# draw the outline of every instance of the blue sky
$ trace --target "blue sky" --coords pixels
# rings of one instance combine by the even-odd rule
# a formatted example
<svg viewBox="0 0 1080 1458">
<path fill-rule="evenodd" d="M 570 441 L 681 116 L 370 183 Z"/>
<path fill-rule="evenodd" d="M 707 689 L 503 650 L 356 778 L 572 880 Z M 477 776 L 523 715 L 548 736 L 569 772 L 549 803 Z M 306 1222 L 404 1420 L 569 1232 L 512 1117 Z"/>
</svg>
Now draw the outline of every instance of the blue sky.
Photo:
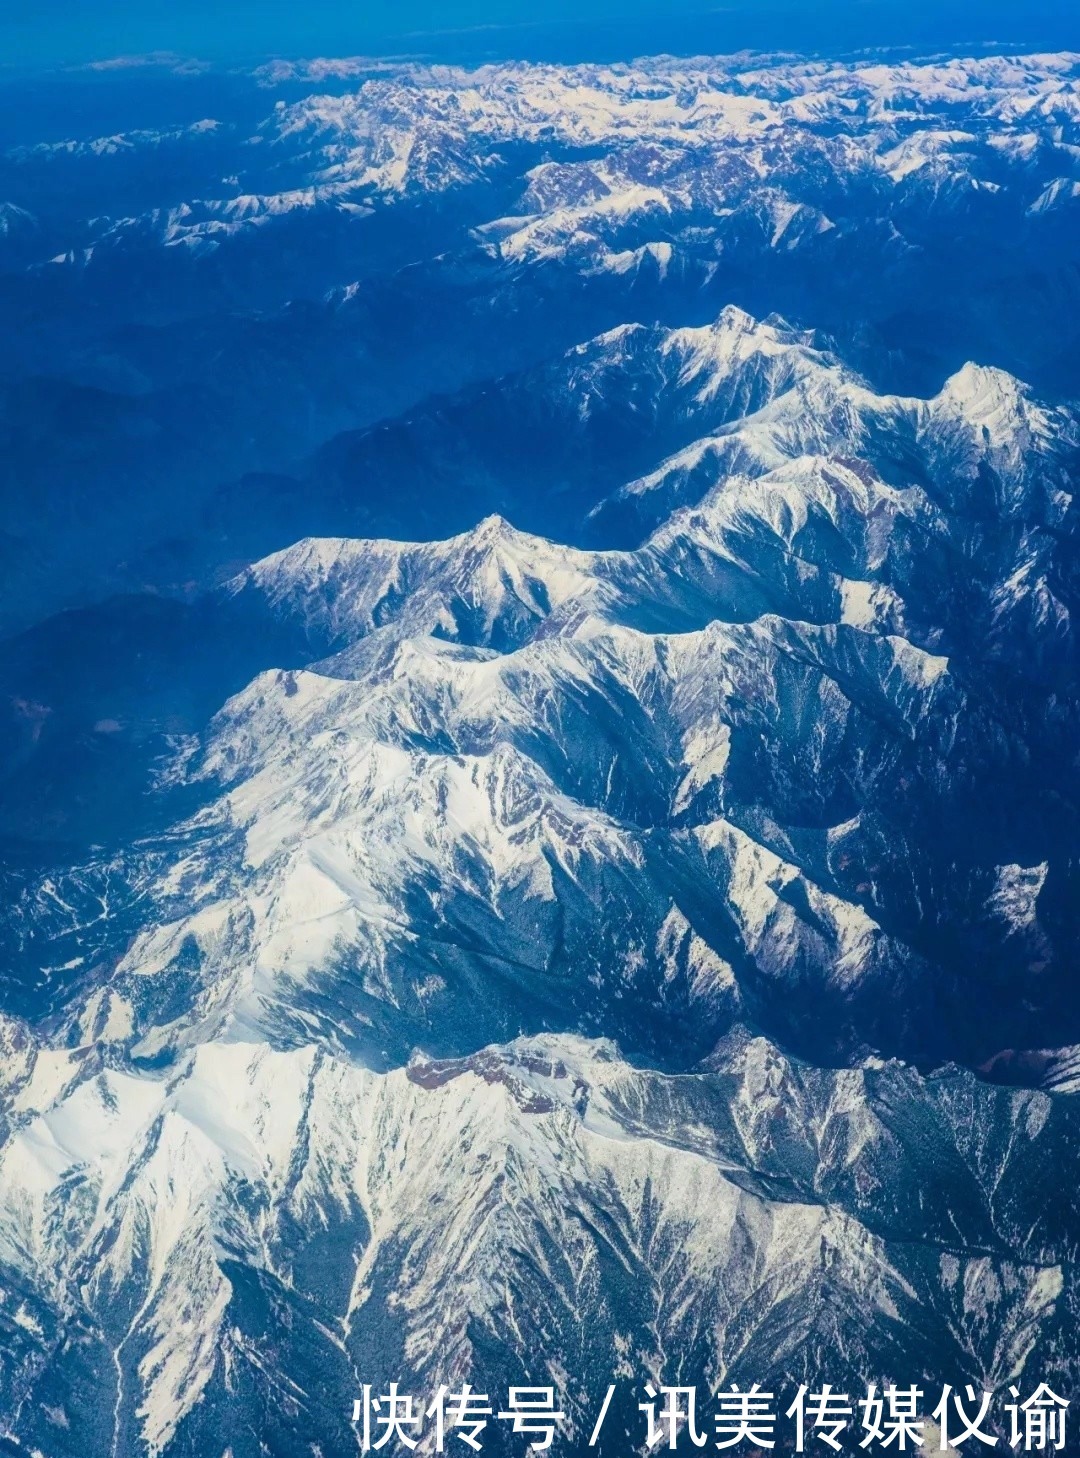
<svg viewBox="0 0 1080 1458">
<path fill-rule="evenodd" d="M 696 0 L 392 0 L 196 0 L 5 0 L 0 16 L 0 49 L 8 66 L 76 64 L 123 54 L 167 50 L 219 60 L 277 54 L 348 53 L 405 49 L 433 50 L 464 58 L 514 54 L 571 59 L 644 50 L 734 49 L 749 46 L 836 50 L 878 45 L 932 46 L 981 42 L 1058 47 L 1080 43 L 1080 6 L 1073 0 L 802 0 L 726 0 L 712 5 Z"/>
</svg>

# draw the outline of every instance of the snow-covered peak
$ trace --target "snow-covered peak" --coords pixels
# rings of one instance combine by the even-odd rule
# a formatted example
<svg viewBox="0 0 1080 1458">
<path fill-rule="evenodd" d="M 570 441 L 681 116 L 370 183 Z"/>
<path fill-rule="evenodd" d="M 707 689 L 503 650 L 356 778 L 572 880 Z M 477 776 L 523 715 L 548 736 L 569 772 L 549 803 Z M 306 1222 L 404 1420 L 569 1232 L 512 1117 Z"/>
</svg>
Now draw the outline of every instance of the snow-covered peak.
<svg viewBox="0 0 1080 1458">
<path fill-rule="evenodd" d="M 17 237 L 33 231 L 37 226 L 37 220 L 31 212 L 10 202 L 0 202 L 0 237 Z"/>
<path fill-rule="evenodd" d="M 1071 461 L 1080 445 L 1080 419 L 1066 407 L 1051 408 L 1035 400 L 1027 387 L 1003 370 L 969 363 L 948 380 L 940 394 L 929 402 L 927 428 L 938 446 L 944 474 L 950 466 L 968 475 L 976 474 L 982 461 L 989 465 L 1001 481 L 1002 500 L 1010 510 L 1057 521 L 1067 508 L 1071 492 Z"/>
<path fill-rule="evenodd" d="M 810 347 L 807 336 L 798 335 L 784 324 L 760 322 L 739 308 L 727 305 L 712 325 L 673 330 L 665 339 L 661 352 L 676 356 L 681 362 L 680 383 L 698 386 L 699 401 L 713 399 L 733 377 L 745 396 L 745 413 L 750 413 L 758 399 L 765 400 L 787 389 L 801 376 L 825 364 L 824 358 Z M 764 377 L 760 384 L 752 379 L 743 384 L 740 377 L 748 366 L 758 368 Z"/>
<path fill-rule="evenodd" d="M 1080 180 L 1064 177 L 1060 177 L 1052 180 L 1028 208 L 1028 214 L 1035 216 L 1052 212 L 1080 200 Z"/>
<path fill-rule="evenodd" d="M 987 429 L 991 444 L 999 445 L 1012 436 L 1023 423 L 1026 415 L 1027 392 L 1020 382 L 1003 370 L 969 362 L 947 380 L 936 402 L 941 408 L 961 415 L 973 426 Z"/>
<path fill-rule="evenodd" d="M 229 596 L 263 600 L 279 614 L 300 619 L 312 641 L 329 651 L 392 622 L 398 634 L 433 634 L 478 643 L 521 641 L 550 613 L 594 590 L 598 583 L 595 554 L 578 551 L 518 531 L 500 515 L 492 515 L 467 532 L 441 543 L 309 539 L 255 564 L 226 587 Z"/>
</svg>

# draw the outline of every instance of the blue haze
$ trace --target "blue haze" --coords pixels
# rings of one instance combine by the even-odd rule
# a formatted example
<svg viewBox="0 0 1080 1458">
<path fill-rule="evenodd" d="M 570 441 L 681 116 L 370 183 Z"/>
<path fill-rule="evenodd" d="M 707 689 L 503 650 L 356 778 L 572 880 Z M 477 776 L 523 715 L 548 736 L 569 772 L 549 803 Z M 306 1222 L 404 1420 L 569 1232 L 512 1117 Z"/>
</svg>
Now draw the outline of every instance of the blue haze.
<svg viewBox="0 0 1080 1458">
<path fill-rule="evenodd" d="M 344 54 L 367 50 L 421 52 L 465 60 L 518 58 L 559 60 L 612 59 L 643 52 L 728 52 L 744 48 L 844 51 L 869 46 L 945 47 L 982 44 L 1060 49 L 1080 43 L 1080 10 L 1066 0 L 1042 0 L 1021 6 L 1008 0 L 947 0 L 939 5 L 888 0 L 816 0 L 804 5 L 746 0 L 711 6 L 686 0 L 660 5 L 643 0 L 553 0 L 531 7 L 514 0 L 459 0 L 449 7 L 426 0 L 348 4 L 338 0 L 315 0 L 311 4 L 256 3 L 250 0 L 228 7 L 197 0 L 181 4 L 59 1 L 46 5 L 17 0 L 0 14 L 0 54 L 10 68 L 81 64 L 116 56 L 167 50 L 229 61 L 273 54 Z"/>
</svg>

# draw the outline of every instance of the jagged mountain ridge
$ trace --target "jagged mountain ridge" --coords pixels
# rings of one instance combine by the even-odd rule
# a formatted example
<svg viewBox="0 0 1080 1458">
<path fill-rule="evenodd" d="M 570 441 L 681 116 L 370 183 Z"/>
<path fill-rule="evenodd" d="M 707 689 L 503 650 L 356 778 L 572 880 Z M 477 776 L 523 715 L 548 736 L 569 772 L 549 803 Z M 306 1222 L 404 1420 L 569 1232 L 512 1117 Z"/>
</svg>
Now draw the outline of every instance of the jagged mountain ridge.
<svg viewBox="0 0 1080 1458">
<path fill-rule="evenodd" d="M 778 920 L 751 961 L 751 1002 L 767 1020 L 774 974 L 790 1002 L 793 956 L 821 966 L 824 945 L 881 969 L 863 1013 L 838 1012 L 838 1037 L 881 1043 L 882 992 L 894 963 L 909 981 L 914 1008 L 886 1046 L 917 1051 L 922 1016 L 914 985 L 950 985 L 937 964 L 957 961 L 956 936 L 978 936 L 999 972 L 1029 1002 L 1028 962 L 1044 962 L 1046 929 L 1021 933 L 995 909 L 998 881 L 1028 868 L 1041 889 L 1065 834 L 1059 804 L 1040 787 L 1041 755 L 1063 760 L 1076 715 L 1068 700 L 1042 725 L 1045 679 L 1069 661 L 1070 617 L 1047 580 L 1016 573 L 1016 547 L 1048 511 L 1064 522 L 1069 419 L 1031 408 L 1016 386 L 990 375 L 990 390 L 944 391 L 945 409 L 870 400 L 869 419 L 945 416 L 949 428 L 931 487 L 891 487 L 853 459 L 806 458 L 758 478 L 728 478 L 696 508 L 677 514 L 637 553 L 583 553 L 528 538 L 496 519 L 445 545 L 307 543 L 260 564 L 223 594 L 225 612 L 297 623 L 312 656 L 339 651 L 314 674 L 265 674 L 224 712 L 194 783 L 230 785 L 227 796 L 182 833 L 191 863 L 157 881 L 138 858 L 118 879 L 163 908 L 211 886 L 210 947 L 224 934 L 232 958 L 255 968 L 270 944 L 272 966 L 298 957 L 292 937 L 278 934 L 316 882 L 348 945 L 373 937 L 369 972 L 385 978 L 386 941 L 410 943 L 398 904 L 450 921 L 415 988 L 434 980 L 448 1008 L 462 969 L 447 966 L 487 937 L 509 969 L 508 1016 L 489 1036 L 510 1035 L 517 978 L 532 976 L 538 1006 L 558 995 L 545 956 L 522 955 L 521 932 L 499 927 L 500 898 L 551 882 L 545 860 L 607 822 L 640 885 L 627 895 L 658 950 L 668 914 L 694 882 L 731 884 L 742 835 L 764 849 L 754 876 Z M 437 821 L 446 795 L 478 797 L 464 871 L 454 837 L 372 877 L 369 846 L 395 843 L 394 819 L 365 818 L 374 787 L 396 817 L 395 794 L 418 792 L 415 815 Z M 1001 1035 L 984 1028 L 956 1043 L 966 981 L 945 995 L 947 1033 L 925 1045 L 970 1058 L 996 1054 Z M 270 878 L 255 919 L 226 909 L 250 896 L 240 828 L 265 843 L 256 858 Z M 290 829 L 326 825 L 338 839 L 316 867 L 288 852 Z M 1057 936 L 1067 936 L 1068 865 L 1055 865 L 1042 901 Z M 179 919 L 150 959 L 164 973 L 204 913 Z M 719 370 L 690 387 L 738 394 L 741 359 L 720 352 L 735 385 Z M 749 933 L 712 922 L 726 965 Z M 188 972 L 178 980 L 189 1016 L 206 998 Z M 968 523 L 996 510 L 1001 534 L 992 542 Z M 440 881 L 462 893 L 460 907 L 443 908 L 431 888 Z M 307 967 L 342 955 L 331 933 Z M 576 912 L 577 937 L 588 938 L 588 891 Z M 986 775 L 998 777 L 997 804 L 981 805 Z M 457 649 L 409 641 L 418 634 L 459 640 Z M 1038 1004 L 1057 1018 L 1052 976 Z M 589 886 L 606 859 L 585 853 Z M 1022 756 L 1000 733 L 1004 720 L 1026 748 Z M 795 1036 L 804 1008 L 773 1031 Z M 984 429 L 987 398 L 998 413 L 994 435 Z M 829 985 L 797 975 L 807 997 Z M 987 673 L 986 644 L 995 645 L 1000 666 Z M 763 335 L 774 351 L 788 348 L 771 327 Z M 737 317 L 739 342 L 758 331 Z M 943 835 L 942 817 L 969 828 Z M 1037 1014 L 1025 1037 L 1043 1042 Z M 957 599 L 954 574 L 972 578 Z"/>
<path fill-rule="evenodd" d="M 903 597 L 912 571 L 926 579 L 912 597 L 952 595 L 904 630 L 936 653 L 931 631 L 944 620 L 968 624 L 1000 660 L 1005 637 L 1031 642 L 1021 618 L 1045 619 L 1038 657 L 1068 652 L 1067 611 L 1072 596 L 1067 497 L 1076 430 L 1069 413 L 1044 405 L 999 370 L 964 369 L 929 401 L 880 394 L 808 335 L 774 320 L 763 325 L 728 307 L 709 326 L 671 331 L 633 327 L 593 339 L 551 364 L 461 394 L 367 433 L 343 438 L 292 484 L 284 516 L 276 487 L 260 477 L 221 495 L 218 508 L 235 548 L 273 545 L 289 521 L 294 534 L 457 529 L 494 510 L 561 540 L 635 544 L 677 504 L 695 501 L 731 472 L 770 473 L 809 450 L 867 461 L 916 508 L 909 530 L 925 545 L 895 577 L 896 562 L 885 566 L 886 578 Z M 224 640 L 205 599 L 190 608 L 147 596 L 50 622 L 0 650 L 0 690 L 14 707 L 4 726 L 5 753 L 14 769 L 4 787 L 4 827 L 36 838 L 35 817 L 78 836 L 78 804 L 89 780 L 106 776 L 91 803 L 108 802 L 120 777 L 138 790 L 140 767 L 161 742 L 161 725 L 198 728 L 216 704 L 266 662 L 266 624 L 255 613 L 248 638 L 230 627 Z M 729 523 L 724 551 L 749 567 L 731 568 L 722 612 L 737 617 L 768 610 L 819 620 L 835 617 L 829 588 L 820 587 L 820 603 L 778 552 L 741 541 Z M 631 620 L 644 627 L 694 628 L 721 611 L 716 563 L 706 560 L 705 606 L 699 610 L 683 589 L 661 604 L 645 580 L 657 564 L 644 558 L 628 590 L 649 613 Z M 294 614 L 275 618 L 272 655 L 283 666 L 296 666 L 331 649 Z M 850 556 L 837 537 L 827 569 L 839 579 L 867 576 Z M 102 842 L 116 833 L 90 810 L 89 840 Z M 117 646 L 106 662 L 94 665 L 94 643 L 105 636 Z M 787 491 L 793 500 L 830 490 L 807 483 Z M 114 725 L 106 765 L 98 723 Z M 774 488 L 772 510 L 787 512 L 784 489 Z M 815 511 L 808 532 L 833 530 Z M 413 571 L 440 570 L 420 553 Z M 739 492 L 720 501 L 738 517 Z M 985 513 L 993 516 L 992 547 L 986 541 Z M 882 495 L 880 508 L 890 517 L 897 505 Z M 992 605 L 985 589 L 993 582 L 1000 590 Z M 745 530 L 760 534 L 751 511 Z"/>
<path fill-rule="evenodd" d="M 263 1441 L 288 1451 L 298 1430 L 322 1443 L 350 1442 L 346 1416 L 356 1381 L 551 1378 L 564 1390 L 570 1448 L 583 1450 L 598 1392 L 578 1371 L 730 1381 L 788 1384 L 827 1366 L 842 1385 L 896 1369 L 935 1372 L 944 1359 L 994 1390 L 1027 1361 L 1057 1372 L 1068 1359 L 1067 1311 L 1075 1300 L 1069 1237 L 1048 1220 L 1035 1192 L 1040 1165 L 1073 1136 L 1070 1105 L 1041 1095 L 983 1088 L 956 1074 L 926 1082 L 898 1066 L 838 1074 L 795 1067 L 760 1040 L 735 1039 L 697 1079 L 668 1079 L 626 1066 L 610 1045 L 560 1037 L 522 1042 L 449 1065 L 420 1060 L 381 1076 L 308 1048 L 283 1053 L 247 1043 L 208 1044 L 162 1081 L 89 1067 L 32 1071 L 21 1106 L 51 1105 L 4 1149 L 4 1185 L 19 1197 L 18 1222 L 5 1219 L 0 1244 L 7 1270 L 33 1255 L 50 1269 L 48 1285 L 8 1287 L 4 1313 L 15 1335 L 13 1423 L 54 1452 L 115 1449 L 185 1451 L 218 1444 L 255 1451 L 243 1410 L 251 1402 L 264 1408 Z M 85 1407 L 76 1440 L 67 1416 L 91 1377 L 117 1400 Z M 603 1444 L 615 1452 L 635 1413 L 621 1394 Z M 67 1359 L 64 1330 L 75 1322 L 84 1329 L 78 1366 Z M 47 1377 L 55 1406 L 22 1402 Z M 928 1159 L 936 1175 L 931 1202 L 909 1198 L 925 1186 Z M 509 1450 L 490 1429 L 484 1446 Z M 75 1076 L 65 1098 L 49 1093 Z"/>
<path fill-rule="evenodd" d="M 2 1368 L 10 1441 L 62 1453 L 87 1440 L 103 1452 L 256 1451 L 244 1412 L 273 1407 L 271 1449 L 291 1454 L 303 1433 L 341 1444 L 357 1381 L 568 1377 L 574 1449 L 588 1412 L 576 1371 L 791 1383 L 821 1372 L 853 1386 L 896 1374 L 1003 1386 L 1022 1369 L 1073 1382 L 1074 1209 L 1040 1202 L 1038 1170 L 1076 1152 L 1071 1097 L 988 1088 L 964 1072 L 881 1063 L 880 1052 L 993 1063 L 992 1072 L 1068 1086 L 1070 885 L 1073 604 L 1067 569 L 1074 423 L 996 373 L 965 370 L 931 403 L 882 399 L 804 341 L 731 312 L 714 329 L 683 335 L 669 376 L 669 336 L 649 336 L 656 373 L 682 399 L 718 399 L 742 433 L 783 402 L 806 427 L 748 473 L 685 481 L 687 499 L 637 550 L 587 551 L 532 537 L 497 517 L 444 544 L 307 540 L 245 571 L 213 600 L 220 632 L 291 629 L 307 644 L 307 668 L 268 668 L 223 707 L 203 739 L 179 745 L 163 780 L 206 790 L 207 804 L 166 833 L 39 882 L 16 911 L 41 983 L 37 1015 L 7 1018 L 0 1248 L 10 1360 Z M 835 416 L 810 409 L 827 397 L 858 403 Z M 835 430 L 839 454 L 802 454 Z M 440 1217 L 452 1188 L 470 1196 Z M 587 375 L 580 399 L 605 399 Z"/>
<path fill-rule="evenodd" d="M 1011 489 L 1026 521 L 1054 523 L 1065 508 L 1066 469 L 1079 445 L 1075 417 L 1034 400 L 1021 384 L 1001 371 L 966 365 L 930 400 L 879 394 L 810 334 L 780 320 L 759 321 L 729 305 L 710 324 L 694 328 L 622 327 L 577 346 L 553 362 L 433 402 L 422 410 L 333 440 L 300 471 L 308 511 L 327 524 L 350 528 L 330 535 L 423 525 L 429 535 L 470 525 L 486 512 L 501 512 L 526 529 L 598 547 L 635 545 L 677 506 L 693 503 L 716 481 L 736 472 L 758 475 L 795 457 L 823 452 L 863 457 L 895 484 L 924 486 L 944 508 L 998 513 Z M 248 496 L 224 490 L 216 507 L 227 521 L 244 508 Z M 971 498 L 972 478 L 981 472 L 1002 500 L 990 504 Z"/>
<path fill-rule="evenodd" d="M 1076 390 L 1076 58 L 1066 54 L 808 62 L 789 57 L 645 58 L 627 67 L 503 64 L 474 69 L 324 61 L 197 81 L 161 70 L 171 125 L 154 129 L 138 105 L 118 131 L 116 104 L 68 118 L 73 133 L 25 134 L 0 156 L 0 194 L 12 225 L 0 238 L 0 278 L 15 369 L 0 391 L 3 538 L 16 543 L 0 621 L 7 630 L 117 590 L 200 587 L 304 534 L 418 534 L 417 523 L 305 519 L 297 467 L 339 434 L 414 411 L 426 400 L 542 364 L 579 340 L 630 320 L 671 325 L 710 320 L 725 301 L 820 326 L 839 341 L 843 355 L 889 389 L 924 394 L 971 356 L 1011 369 L 1054 397 Z M 445 536 L 495 508 L 536 531 L 562 532 L 493 501 L 469 518 L 430 521 L 426 535 Z M 55 79 L 57 128 L 65 117 L 65 82 Z"/>
</svg>

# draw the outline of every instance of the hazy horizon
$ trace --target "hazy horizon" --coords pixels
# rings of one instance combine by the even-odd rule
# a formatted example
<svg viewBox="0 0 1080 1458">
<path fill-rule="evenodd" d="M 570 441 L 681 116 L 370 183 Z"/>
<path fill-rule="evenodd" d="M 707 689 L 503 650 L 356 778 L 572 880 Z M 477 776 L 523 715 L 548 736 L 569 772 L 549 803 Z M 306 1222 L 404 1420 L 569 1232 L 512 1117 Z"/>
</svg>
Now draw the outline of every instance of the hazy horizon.
<svg viewBox="0 0 1080 1458">
<path fill-rule="evenodd" d="M 205 0 L 170 8 L 144 0 L 132 5 L 113 0 L 87 13 L 85 5 L 66 0 L 42 8 L 21 0 L 0 17 L 0 46 L 8 70 L 91 65 L 113 59 L 164 52 L 218 62 L 236 62 L 276 55 L 419 53 L 454 60 L 521 58 L 572 61 L 660 51 L 723 53 L 747 48 L 834 52 L 907 46 L 922 50 L 970 45 L 1059 49 L 1080 44 L 1080 23 L 1075 6 L 1052 0 L 1020 8 L 999 1 L 957 0 L 934 6 L 883 0 L 796 6 L 781 0 L 736 0 L 720 6 L 677 0 L 660 14 L 652 4 L 606 0 L 550 0 L 541 17 L 526 12 L 518 0 L 459 0 L 451 8 L 423 0 L 350 6 L 338 0 L 316 0 L 304 6 L 244 3 L 224 14 Z"/>
</svg>

